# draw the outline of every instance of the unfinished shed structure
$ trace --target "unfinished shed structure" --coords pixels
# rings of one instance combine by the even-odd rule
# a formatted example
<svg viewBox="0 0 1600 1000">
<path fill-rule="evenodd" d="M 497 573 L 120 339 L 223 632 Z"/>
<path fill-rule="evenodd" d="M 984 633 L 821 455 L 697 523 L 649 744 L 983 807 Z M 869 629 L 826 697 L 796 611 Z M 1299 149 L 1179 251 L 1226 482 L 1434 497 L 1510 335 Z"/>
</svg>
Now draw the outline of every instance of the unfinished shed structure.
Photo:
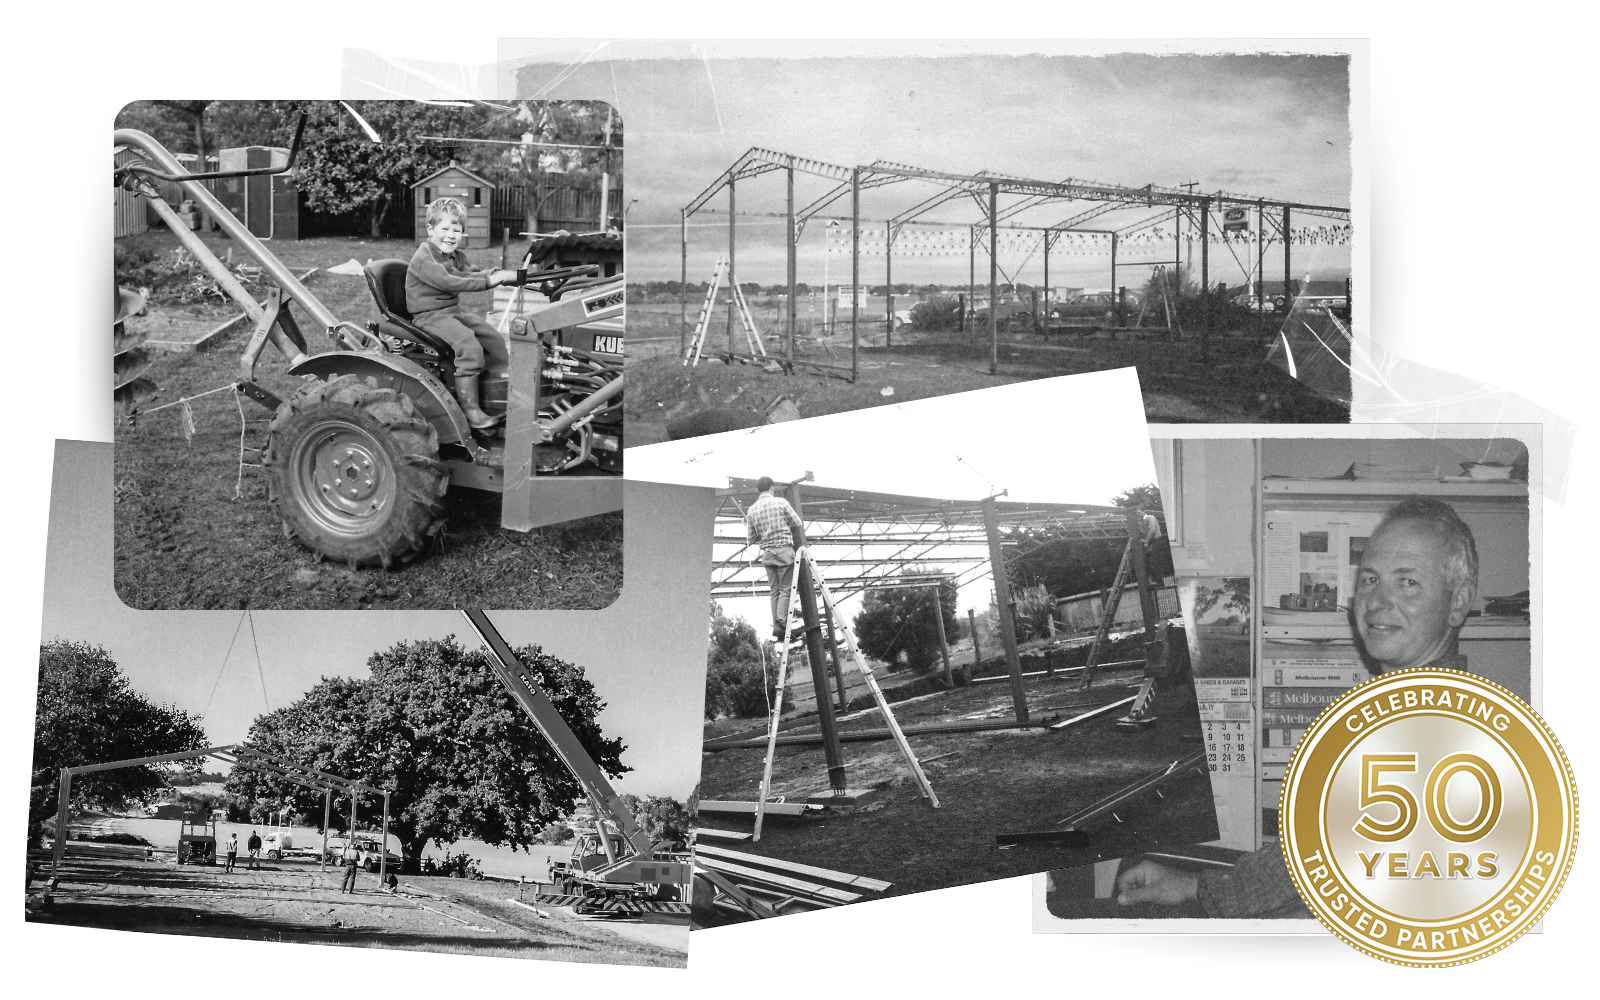
<svg viewBox="0 0 1600 1000">
<path fill-rule="evenodd" d="M 1142 279 L 1154 269 L 1184 267 L 1185 247 L 1196 244 L 1200 287 L 1211 288 L 1213 246 L 1238 268 L 1238 284 L 1259 286 L 1268 266 L 1268 248 L 1281 247 L 1284 284 L 1293 282 L 1293 247 L 1347 243 L 1350 233 L 1350 208 L 1222 191 L 1200 192 L 1191 187 L 1127 186 L 1070 178 L 1052 182 L 993 172 L 961 173 L 926 169 L 882 160 L 851 167 L 753 146 L 681 209 L 681 281 L 689 284 L 690 218 L 702 214 L 722 214 L 728 218 L 725 278 L 729 288 L 738 287 L 738 224 L 741 219 L 763 218 L 784 220 L 787 297 L 781 332 L 784 363 L 856 380 L 862 326 L 874 322 L 864 314 L 860 295 L 848 295 L 850 358 L 847 365 L 796 356 L 797 249 L 809 222 L 819 220 L 849 247 L 849 274 L 836 280 L 858 290 L 864 283 L 862 256 L 881 255 L 888 292 L 883 323 L 886 344 L 891 344 L 895 322 L 894 263 L 896 255 L 969 256 L 968 307 L 979 297 L 978 257 L 987 255 L 986 302 L 997 303 L 1002 280 L 1011 283 L 1022 266 L 1006 275 L 1000 263 L 1001 248 L 1043 258 L 1047 316 L 1051 251 L 1103 256 L 1113 291 L 1125 286 L 1130 270 Z M 785 182 L 783 211 L 740 209 L 737 197 L 742 182 L 781 171 Z M 766 361 L 737 350 L 735 307 L 729 298 L 726 359 Z M 990 306 L 987 318 L 991 374 L 999 368 L 998 310 Z M 688 291 L 680 302 L 680 355 L 686 352 L 690 335 Z M 881 207 L 876 214 L 863 213 L 863 192 L 894 189 L 870 198 Z M 818 177 L 804 193 L 797 193 L 797 182 Z M 1305 218 L 1328 220 L 1332 225 L 1305 225 Z M 715 205 L 726 192 L 726 208 Z"/>
<path fill-rule="evenodd" d="M 991 576 L 1013 708 L 1013 721 L 985 725 L 991 729 L 1025 728 L 1043 723 L 1030 717 L 1016 635 L 1016 604 L 1008 573 L 1008 560 L 1027 553 L 1002 535 L 1002 527 L 1025 527 L 1050 541 L 1123 540 L 1126 551 L 1115 590 L 1120 595 L 1125 579 L 1136 579 L 1144 636 L 1146 682 L 1152 683 L 1163 662 L 1156 602 L 1144 562 L 1145 514 L 1141 509 L 1091 505 L 1005 501 L 998 496 L 965 500 L 946 500 L 822 487 L 799 482 L 783 486 L 783 494 L 805 523 L 806 545 L 796 565 L 793 589 L 804 623 L 800 635 L 809 661 L 829 785 L 835 795 L 845 796 L 848 782 L 828 679 L 830 660 L 835 682 L 842 685 L 845 656 L 864 672 L 889 728 L 934 808 L 939 803 L 904 739 L 913 729 L 901 731 L 857 649 L 847 624 L 834 611 L 836 599 L 865 591 L 939 586 L 948 579 L 960 585 Z M 752 562 L 753 551 L 743 529 L 744 512 L 758 495 L 755 480 L 735 479 L 718 494 L 711 594 L 712 598 L 770 596 L 765 569 Z M 1086 688 L 1114 616 L 1109 612 L 1101 620 L 1082 680 Z M 782 708 L 781 699 L 768 724 L 768 773 Z M 729 740 L 707 750 L 749 746 L 748 741 Z M 943 665 L 947 686 L 955 686 L 947 656 Z M 764 795 L 756 803 L 757 826 L 766 806 Z"/>
<path fill-rule="evenodd" d="M 386 846 L 390 819 L 390 793 L 358 781 L 306 766 L 294 761 L 268 754 L 244 744 L 228 744 L 173 754 L 152 756 L 64 768 L 59 773 L 58 802 L 52 860 L 52 886 L 59 877 L 66 846 L 72 783 L 76 775 L 121 768 L 170 763 L 211 758 L 232 766 L 262 772 L 285 782 L 324 792 L 324 808 L 322 856 L 326 857 L 328 832 L 331 821 L 335 793 L 349 796 L 349 831 L 354 837 L 358 815 L 358 795 L 378 795 L 382 797 L 382 841 Z M 380 879 L 386 874 L 386 850 L 380 852 Z"/>
</svg>

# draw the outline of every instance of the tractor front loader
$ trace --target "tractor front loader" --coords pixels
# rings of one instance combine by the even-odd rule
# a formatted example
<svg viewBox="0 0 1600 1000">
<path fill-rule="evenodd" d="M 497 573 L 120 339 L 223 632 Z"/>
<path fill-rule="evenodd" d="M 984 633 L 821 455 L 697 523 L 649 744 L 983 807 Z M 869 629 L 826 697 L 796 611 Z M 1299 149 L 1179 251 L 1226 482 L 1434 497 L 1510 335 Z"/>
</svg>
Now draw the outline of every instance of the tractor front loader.
<svg viewBox="0 0 1600 1000">
<path fill-rule="evenodd" d="M 114 132 L 114 142 L 140 156 L 116 166 L 115 183 L 141 194 L 254 324 L 240 360 L 238 391 L 273 411 L 262 464 L 286 534 L 323 558 L 355 566 L 404 564 L 424 551 L 443 525 L 442 499 L 451 486 L 499 492 L 503 527 L 521 531 L 622 508 L 622 341 L 614 322 L 624 315 L 624 275 L 601 279 L 595 265 L 519 272 L 519 279 L 548 297 L 508 324 L 509 371 L 488 373 L 482 388 L 484 410 L 506 418 L 502 426 L 474 432 L 451 390 L 455 358 L 447 345 L 412 324 L 404 306 L 404 261 L 370 261 L 365 273 L 382 319 L 364 325 L 337 317 L 201 182 L 292 171 L 300 132 L 283 166 L 191 174 L 157 141 L 141 131 L 122 129 Z M 174 181 L 262 270 L 268 289 L 258 302 L 160 195 L 154 180 Z M 269 341 L 289 361 L 288 371 L 305 382 L 285 400 L 256 381 L 256 364 Z M 119 402 L 130 391 L 119 374 Z"/>
</svg>

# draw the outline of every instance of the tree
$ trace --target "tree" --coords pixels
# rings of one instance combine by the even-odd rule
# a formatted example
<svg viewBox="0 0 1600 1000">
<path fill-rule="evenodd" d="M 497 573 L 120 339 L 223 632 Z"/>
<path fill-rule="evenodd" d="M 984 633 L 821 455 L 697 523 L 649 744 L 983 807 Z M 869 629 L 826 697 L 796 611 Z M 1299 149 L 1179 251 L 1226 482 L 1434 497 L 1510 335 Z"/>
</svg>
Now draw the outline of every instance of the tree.
<svg viewBox="0 0 1600 1000">
<path fill-rule="evenodd" d="M 38 843 L 44 818 L 55 812 L 59 793 L 59 771 L 63 768 L 122 759 L 180 753 L 205 747 L 208 743 L 200 718 L 170 706 L 157 705 L 133 690 L 108 652 L 99 646 L 57 639 L 41 645 L 28 822 L 29 843 Z M 72 784 L 72 802 L 80 806 L 116 808 L 149 801 L 167 782 L 160 765 L 143 765 L 77 775 Z M 190 772 L 199 771 L 200 760 L 181 765 Z"/>
<path fill-rule="evenodd" d="M 725 716 L 745 718 L 765 716 L 776 687 L 775 679 L 769 679 L 765 670 L 760 641 L 754 628 L 741 617 L 730 617 L 724 614 L 720 605 L 712 601 L 707 660 L 705 718 L 709 720 Z"/>
<path fill-rule="evenodd" d="M 627 806 L 633 811 L 635 818 L 651 841 L 660 844 L 686 845 L 695 824 L 695 818 L 683 805 L 670 797 L 654 796 L 639 797 L 626 793 L 622 798 Z"/>
<path fill-rule="evenodd" d="M 423 141 L 422 135 L 452 135 L 464 130 L 462 110 L 407 101 L 363 101 L 350 104 L 378 134 L 382 142 L 374 142 L 339 102 L 309 102 L 303 105 L 308 117 L 295 174 L 296 185 L 307 197 L 307 205 L 314 210 L 336 214 L 361 212 L 367 214 L 370 237 L 380 237 L 385 215 L 392 204 L 402 201 L 409 186 L 450 163 L 453 148 Z M 284 143 L 291 137 L 295 109 L 284 105 L 279 129 Z"/>
<path fill-rule="evenodd" d="M 956 615 L 957 587 L 953 579 L 945 578 L 938 585 L 936 598 L 932 585 L 868 591 L 864 598 L 862 610 L 854 618 L 855 633 L 862 652 L 886 663 L 895 664 L 903 656 L 908 667 L 916 673 L 927 672 L 940 658 L 938 616 L 941 609 L 946 639 L 952 642 L 961 636 L 961 627 Z M 925 572 L 915 567 L 909 567 L 901 572 L 924 577 Z"/>
<path fill-rule="evenodd" d="M 294 704 L 257 718 L 247 739 L 256 749 L 390 791 L 391 831 L 400 841 L 406 870 L 414 871 L 427 844 L 445 845 L 462 838 L 524 849 L 536 841 L 546 826 L 570 813 L 584 792 L 541 734 L 496 679 L 482 651 L 464 649 L 452 638 L 399 643 L 368 658 L 368 679 L 326 678 Z M 604 737 L 595 719 L 605 707 L 580 667 L 548 655 L 534 645 L 515 650 L 592 758 L 613 778 L 631 769 L 621 764 L 622 741 Z M 226 783 L 229 791 L 254 799 L 274 799 L 308 815 L 322 816 L 321 796 L 270 775 L 236 767 Z M 375 821 L 382 800 L 369 795 L 360 802 L 363 813 Z"/>
<path fill-rule="evenodd" d="M 1019 526 L 1006 532 L 1006 541 L 1017 541 L 1020 553 L 1007 565 L 1017 588 L 1041 583 L 1051 595 L 1061 596 L 1083 593 L 1108 587 L 1113 583 L 1126 543 L 1125 539 L 1081 540 L 1056 538 L 1048 532 Z M 1127 489 L 1112 499 L 1113 505 L 1124 508 L 1136 507 L 1151 513 L 1162 510 L 1159 488 L 1152 483 Z M 1147 546 L 1147 570 L 1154 580 L 1174 573 L 1168 540 L 1164 535 Z"/>
</svg>

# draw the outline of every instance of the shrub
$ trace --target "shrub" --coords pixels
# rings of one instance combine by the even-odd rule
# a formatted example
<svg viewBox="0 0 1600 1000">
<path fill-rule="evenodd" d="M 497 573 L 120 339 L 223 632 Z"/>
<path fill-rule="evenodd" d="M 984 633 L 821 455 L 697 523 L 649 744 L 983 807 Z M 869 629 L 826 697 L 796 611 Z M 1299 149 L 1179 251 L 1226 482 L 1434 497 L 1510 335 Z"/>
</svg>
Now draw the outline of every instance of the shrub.
<svg viewBox="0 0 1600 1000">
<path fill-rule="evenodd" d="M 935 295 L 917 303 L 910 311 L 911 325 L 918 330 L 936 331 L 957 329 L 960 324 L 960 301 L 955 297 L 947 295 Z"/>
</svg>

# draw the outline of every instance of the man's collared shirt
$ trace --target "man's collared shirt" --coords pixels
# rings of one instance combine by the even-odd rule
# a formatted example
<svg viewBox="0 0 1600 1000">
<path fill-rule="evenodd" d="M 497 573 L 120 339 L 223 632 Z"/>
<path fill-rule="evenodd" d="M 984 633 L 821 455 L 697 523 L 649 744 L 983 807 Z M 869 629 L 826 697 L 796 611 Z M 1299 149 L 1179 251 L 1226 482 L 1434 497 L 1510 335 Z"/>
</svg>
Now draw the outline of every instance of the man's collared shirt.
<svg viewBox="0 0 1600 1000">
<path fill-rule="evenodd" d="M 792 529 L 800 529 L 802 524 L 798 516 L 788 502 L 777 496 L 769 494 L 760 497 L 750 506 L 745 516 L 748 540 L 765 549 L 793 545 Z"/>
</svg>

